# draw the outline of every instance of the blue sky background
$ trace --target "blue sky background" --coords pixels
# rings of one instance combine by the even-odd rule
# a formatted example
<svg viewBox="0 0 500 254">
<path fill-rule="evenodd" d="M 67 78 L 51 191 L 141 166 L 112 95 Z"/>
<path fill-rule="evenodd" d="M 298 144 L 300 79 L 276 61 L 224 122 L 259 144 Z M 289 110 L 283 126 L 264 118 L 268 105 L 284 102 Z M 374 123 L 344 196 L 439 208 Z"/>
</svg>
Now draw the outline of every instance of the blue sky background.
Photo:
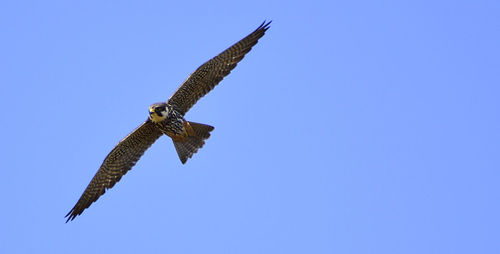
<svg viewBox="0 0 500 254">
<path fill-rule="evenodd" d="M 1 116 L 0 253 L 500 253 L 500 170 L 500 15 L 500 3 L 496 1 L 251 1 L 2 1 L 0 7 L 0 110 Z M 64 215 L 73 207 L 106 155 L 116 143 L 146 119 L 148 105 L 167 99 L 194 69 L 255 29 L 265 18 L 274 20 L 269 31 L 239 65 L 215 90 L 201 100 L 185 117 L 190 120 L 213 125 L 215 129 L 207 143 L 185 166 L 180 163 L 169 137 L 162 137 L 120 182 L 71 223 L 65 224 Z"/>
</svg>

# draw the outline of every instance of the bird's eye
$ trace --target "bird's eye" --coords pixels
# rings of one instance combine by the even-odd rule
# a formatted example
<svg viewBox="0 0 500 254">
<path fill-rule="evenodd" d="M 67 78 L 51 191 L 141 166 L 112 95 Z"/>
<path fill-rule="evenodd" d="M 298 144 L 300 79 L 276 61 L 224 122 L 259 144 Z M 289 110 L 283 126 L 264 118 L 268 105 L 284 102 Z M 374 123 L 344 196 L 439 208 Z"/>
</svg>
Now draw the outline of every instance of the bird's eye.
<svg viewBox="0 0 500 254">
<path fill-rule="evenodd" d="M 163 112 L 167 111 L 166 110 L 166 108 L 164 107 L 158 107 L 155 109 L 155 113 L 160 116 L 163 116 Z"/>
</svg>

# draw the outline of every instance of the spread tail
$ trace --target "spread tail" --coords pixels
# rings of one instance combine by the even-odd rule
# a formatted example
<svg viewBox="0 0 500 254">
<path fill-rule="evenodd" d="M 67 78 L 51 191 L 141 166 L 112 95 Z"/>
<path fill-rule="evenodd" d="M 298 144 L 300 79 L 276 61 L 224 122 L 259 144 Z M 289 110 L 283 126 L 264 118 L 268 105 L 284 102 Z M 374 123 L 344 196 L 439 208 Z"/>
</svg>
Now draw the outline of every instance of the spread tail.
<svg viewBox="0 0 500 254">
<path fill-rule="evenodd" d="M 197 123 L 191 122 L 187 122 L 188 133 L 189 135 L 186 140 L 182 141 L 173 141 L 177 152 L 180 159 L 183 164 L 187 161 L 187 159 L 192 157 L 193 154 L 197 152 L 199 148 L 200 148 L 205 144 L 205 140 L 210 137 L 210 132 L 215 128 L 208 125 Z"/>
</svg>

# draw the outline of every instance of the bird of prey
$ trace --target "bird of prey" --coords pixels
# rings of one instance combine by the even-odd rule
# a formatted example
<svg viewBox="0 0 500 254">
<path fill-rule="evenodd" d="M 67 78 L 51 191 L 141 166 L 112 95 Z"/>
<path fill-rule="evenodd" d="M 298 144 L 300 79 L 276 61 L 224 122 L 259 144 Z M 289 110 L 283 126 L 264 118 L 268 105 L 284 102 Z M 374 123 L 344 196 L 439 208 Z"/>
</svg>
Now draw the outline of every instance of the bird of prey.
<svg viewBox="0 0 500 254">
<path fill-rule="evenodd" d="M 271 22 L 263 22 L 256 30 L 221 53 L 200 66 L 187 78 L 173 95 L 165 102 L 156 103 L 149 106 L 149 118 L 118 143 L 107 156 L 76 204 L 66 216 L 67 222 L 79 215 L 109 189 L 113 187 L 136 163 L 148 148 L 159 138 L 164 134 L 172 139 L 178 155 L 183 164 L 204 145 L 214 127 L 185 120 L 184 116 L 196 102 L 214 88 L 223 78 L 229 74 L 265 33 Z"/>
</svg>

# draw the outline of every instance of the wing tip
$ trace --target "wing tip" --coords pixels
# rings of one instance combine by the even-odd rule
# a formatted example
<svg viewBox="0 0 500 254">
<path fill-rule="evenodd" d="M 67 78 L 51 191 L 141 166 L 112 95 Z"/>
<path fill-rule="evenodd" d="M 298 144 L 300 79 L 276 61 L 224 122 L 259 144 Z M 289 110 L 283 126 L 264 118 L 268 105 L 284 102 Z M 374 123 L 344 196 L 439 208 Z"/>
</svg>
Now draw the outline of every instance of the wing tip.
<svg viewBox="0 0 500 254">
<path fill-rule="evenodd" d="M 75 208 L 72 208 L 64 218 L 67 218 L 66 223 L 68 223 L 70 221 L 74 220 L 76 218 L 77 214 L 74 213 Z"/>
<path fill-rule="evenodd" d="M 264 20 L 261 24 L 256 30 L 256 31 L 258 30 L 262 30 L 263 32 L 267 31 L 270 27 L 270 25 L 272 22 L 272 20 L 266 21 L 268 20 Z"/>
</svg>

